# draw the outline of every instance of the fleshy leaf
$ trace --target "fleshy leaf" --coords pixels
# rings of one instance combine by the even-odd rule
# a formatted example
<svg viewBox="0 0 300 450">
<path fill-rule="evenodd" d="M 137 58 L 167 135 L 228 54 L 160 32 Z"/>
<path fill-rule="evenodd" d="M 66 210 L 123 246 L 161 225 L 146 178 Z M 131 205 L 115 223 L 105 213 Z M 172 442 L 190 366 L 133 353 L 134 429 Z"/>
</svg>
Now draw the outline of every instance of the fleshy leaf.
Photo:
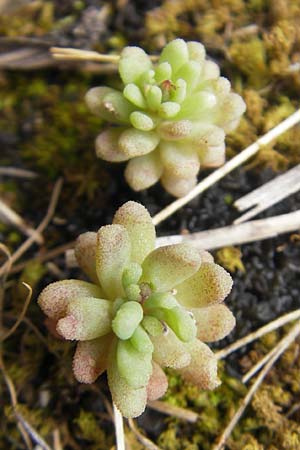
<svg viewBox="0 0 300 450">
<path fill-rule="evenodd" d="M 149 310 L 158 308 L 171 309 L 178 305 L 176 299 L 171 293 L 167 292 L 154 292 L 154 293 L 150 295 L 144 304 L 144 307 L 146 311 L 150 311 Z"/>
<path fill-rule="evenodd" d="M 122 281 L 123 287 L 125 288 L 133 284 L 134 284 L 138 283 L 139 279 L 140 279 L 142 274 L 142 270 L 141 266 L 137 263 L 136 262 L 132 262 L 123 270 Z M 113 223 L 117 223 L 122 224 L 118 220 Z"/>
<path fill-rule="evenodd" d="M 118 310 L 112 322 L 112 328 L 115 334 L 121 339 L 125 340 L 130 338 L 143 318 L 143 311 L 142 307 L 138 302 L 134 301 L 126 301 Z"/>
<path fill-rule="evenodd" d="M 145 410 L 147 398 L 147 392 L 146 387 L 135 389 L 131 387 L 126 383 L 125 379 L 121 377 L 118 371 L 116 359 L 116 350 L 112 348 L 110 350 L 107 373 L 109 386 L 112 396 L 113 401 L 125 418 L 132 418 L 140 416 Z"/>
<path fill-rule="evenodd" d="M 197 177 L 188 177 L 184 178 L 180 177 L 175 177 L 166 171 L 165 170 L 161 178 L 161 182 L 166 191 L 172 195 L 176 197 L 181 197 L 185 195 L 192 190 L 192 189 L 197 183 Z"/>
<path fill-rule="evenodd" d="M 141 353 L 152 353 L 154 348 L 151 340 L 148 334 L 140 324 L 136 329 L 130 340 L 131 343 L 136 350 Z"/>
<path fill-rule="evenodd" d="M 189 57 L 187 45 L 183 39 L 175 39 L 166 45 L 162 51 L 159 61 L 160 63 L 167 62 L 172 66 L 173 75 L 177 71 L 183 64 L 187 62 Z"/>
<path fill-rule="evenodd" d="M 76 380 L 82 383 L 93 383 L 107 368 L 107 359 L 112 338 L 111 334 L 92 340 L 78 342 L 73 360 L 73 370 Z"/>
<path fill-rule="evenodd" d="M 119 148 L 119 144 L 118 144 L 120 137 L 124 130 L 123 128 L 110 128 L 100 133 L 96 139 L 96 156 L 106 161 L 115 162 L 120 162 L 128 160 L 128 156 L 124 155 L 124 154 Z"/>
<path fill-rule="evenodd" d="M 160 64 L 155 68 L 155 79 L 158 84 L 162 83 L 163 81 L 171 79 L 172 73 L 172 69 L 171 65 L 167 62 L 164 62 Z"/>
<path fill-rule="evenodd" d="M 161 104 L 162 98 L 162 93 L 161 89 L 157 86 L 150 86 L 149 84 L 145 90 L 145 94 L 147 101 L 148 106 L 150 110 L 154 111 L 158 110 Z"/>
<path fill-rule="evenodd" d="M 152 363 L 151 365 L 152 353 L 150 352 L 146 353 L 137 351 L 130 341 L 125 341 L 119 340 L 117 346 L 117 363 L 118 371 L 121 377 L 123 377 L 128 385 L 135 389 L 147 386 L 150 377 L 152 372 Z"/>
<path fill-rule="evenodd" d="M 75 246 L 75 256 L 79 266 L 88 277 L 95 283 L 99 283 L 98 278 L 96 272 L 96 255 L 97 237 L 97 233 L 93 232 L 87 232 L 82 234 L 77 238 Z"/>
<path fill-rule="evenodd" d="M 190 41 L 188 42 L 187 43 L 188 52 L 189 56 L 189 59 L 195 61 L 199 63 L 203 63 L 205 59 L 206 54 L 205 47 L 201 43 L 194 41 Z"/>
<path fill-rule="evenodd" d="M 203 69 L 201 75 L 201 81 L 209 80 L 213 79 L 217 79 L 220 75 L 220 70 L 218 65 L 214 62 L 210 60 L 206 60 L 203 65 Z"/>
<path fill-rule="evenodd" d="M 192 131 L 192 123 L 188 120 L 182 120 L 178 121 L 164 121 L 158 126 L 157 130 L 162 138 L 168 141 L 172 141 L 182 139 L 190 135 Z M 168 142 L 164 142 L 162 145 L 169 144 Z M 185 148 L 186 150 L 186 145 Z"/>
<path fill-rule="evenodd" d="M 132 128 L 124 131 L 121 135 L 119 141 L 119 146 L 122 152 L 129 158 L 140 156 L 147 154 L 153 151 L 157 146 L 159 142 L 159 136 L 153 131 L 143 131 Z"/>
<path fill-rule="evenodd" d="M 155 317 L 149 315 L 145 315 L 143 319 L 142 324 L 143 328 L 146 330 L 149 335 L 155 337 L 160 336 L 162 335 L 164 331 L 164 327 L 162 323 Z"/>
<path fill-rule="evenodd" d="M 232 279 L 229 273 L 222 267 L 214 263 L 207 263 L 203 262 L 197 273 L 192 276 L 176 287 L 177 291 L 176 297 L 180 304 L 184 305 L 187 308 L 193 308 L 209 306 L 209 305 L 222 302 L 229 293 L 232 287 Z"/>
<path fill-rule="evenodd" d="M 122 297 L 124 293 L 122 285 L 122 277 L 123 271 L 130 261 L 131 249 L 129 236 L 126 230 L 123 226 L 114 224 L 101 227 L 97 235 L 96 267 L 97 273 L 100 283 L 109 299 L 113 300 L 118 297 Z"/>
<path fill-rule="evenodd" d="M 225 162 L 225 144 L 224 142 L 218 146 L 213 147 L 207 147 L 199 151 L 199 157 L 201 162 L 201 166 L 204 167 L 211 168 L 218 167 L 224 164 Z"/>
<path fill-rule="evenodd" d="M 98 87 L 96 87 L 89 89 L 85 97 L 85 100 L 88 107 L 92 113 L 104 119 L 109 120 L 111 119 L 111 114 L 108 113 L 103 107 L 103 100 L 105 96 L 109 93 L 115 92 L 114 91 L 114 89 L 108 87 L 102 86 Z"/>
<path fill-rule="evenodd" d="M 133 83 L 137 82 L 142 74 L 147 71 L 151 69 L 152 65 L 151 61 L 148 55 L 141 48 L 137 47 L 125 47 L 120 56 L 119 67 L 119 72 L 122 80 L 124 84 Z"/>
<path fill-rule="evenodd" d="M 175 334 L 171 329 L 167 329 L 167 332 L 162 335 L 155 337 L 151 336 L 152 343 L 154 344 L 153 359 L 156 362 L 162 367 L 168 367 L 176 369 L 181 368 L 186 366 L 190 363 L 191 359 L 190 353 L 185 346 L 182 341 L 179 340 Z"/>
<path fill-rule="evenodd" d="M 196 385 L 201 389 L 206 389 L 211 390 L 216 388 L 221 383 L 217 376 L 217 359 L 214 354 L 207 345 L 204 344 L 197 339 L 184 345 L 191 357 L 191 361 L 189 365 L 178 370 L 185 380 Z"/>
<path fill-rule="evenodd" d="M 114 120 L 115 121 L 126 124 L 129 123 L 129 118 L 130 114 L 134 111 L 134 106 L 129 102 L 125 99 L 121 92 L 117 91 L 113 91 L 105 95 L 102 102 L 104 110 L 111 114 Z"/>
<path fill-rule="evenodd" d="M 129 101 L 136 106 L 140 108 L 145 109 L 147 105 L 144 97 L 142 92 L 138 86 L 132 83 L 125 85 L 125 87 L 123 93 L 124 97 Z"/>
<path fill-rule="evenodd" d="M 144 131 L 148 131 L 152 130 L 155 126 L 154 122 L 150 116 L 146 114 L 139 111 L 136 111 L 130 114 L 130 121 L 134 128 Z"/>
<path fill-rule="evenodd" d="M 181 109 L 177 117 L 178 119 L 201 120 L 205 120 L 207 117 L 207 112 L 214 107 L 217 103 L 217 99 L 214 93 L 203 91 L 198 92 L 194 92 L 192 96 L 187 97 L 187 98 L 181 105 Z"/>
<path fill-rule="evenodd" d="M 74 298 L 83 297 L 94 297 L 103 298 L 103 292 L 101 288 L 91 283 L 79 280 L 64 280 L 62 281 L 54 282 L 47 286 L 40 294 L 38 300 L 38 304 L 46 315 L 52 319 L 57 320 L 61 318 L 66 314 L 68 305 L 72 302 Z"/>
<path fill-rule="evenodd" d="M 107 300 L 89 297 L 83 297 L 81 298 L 74 298 L 69 304 L 67 308 L 67 315 L 59 320 L 57 324 L 57 330 L 60 335 L 69 340 L 91 340 L 106 335 L 111 331 L 112 311 L 112 302 Z"/>
<path fill-rule="evenodd" d="M 190 94 L 195 88 L 197 86 L 201 71 L 201 64 L 195 61 L 188 61 L 180 68 L 176 75 L 179 78 L 185 80 L 187 89 Z"/>
<path fill-rule="evenodd" d="M 204 342 L 211 342 L 218 341 L 222 339 L 230 333 L 234 327 L 236 322 L 235 318 L 230 310 L 223 304 L 218 304 L 203 308 L 192 308 L 191 311 L 196 321 L 197 331 L 197 338 Z"/>
<path fill-rule="evenodd" d="M 164 167 L 170 176 L 174 176 L 180 178 L 188 178 L 196 176 L 200 168 L 200 163 L 198 155 L 196 150 L 192 148 L 187 148 L 186 144 L 177 143 L 173 142 L 164 142 L 159 145 L 161 158 Z"/>
<path fill-rule="evenodd" d="M 168 101 L 163 103 L 162 103 L 158 111 L 159 115 L 163 118 L 168 119 L 172 118 L 178 114 L 181 108 L 179 103 Z"/>
<path fill-rule="evenodd" d="M 131 242 L 131 261 L 141 264 L 145 258 L 155 247 L 155 229 L 150 215 L 146 208 L 140 204 L 132 201 L 129 201 L 119 208 L 114 217 L 113 222 L 126 228 Z"/>
<path fill-rule="evenodd" d="M 150 378 L 149 382 L 147 386 L 147 396 L 149 401 L 153 401 L 158 399 L 164 395 L 167 390 L 168 386 L 168 380 L 164 372 L 160 367 L 159 365 L 154 362 L 152 363 L 153 367 L 152 374 Z"/>
<path fill-rule="evenodd" d="M 197 332 L 195 321 L 188 311 L 179 307 L 175 307 L 171 309 L 157 310 L 152 312 L 153 315 L 162 320 L 171 328 L 179 339 L 184 342 L 189 342 L 195 339 Z"/>
<path fill-rule="evenodd" d="M 188 244 L 177 244 L 161 247 L 156 249 L 148 255 L 143 263 L 143 280 L 149 282 L 159 291 L 165 291 L 173 288 L 177 285 L 193 275 L 199 269 L 201 262 L 201 258 L 199 252 Z"/>
<path fill-rule="evenodd" d="M 160 160 L 159 155 L 157 151 L 155 151 L 143 156 L 137 157 L 129 161 L 126 167 L 125 172 L 125 177 L 127 182 L 133 190 L 138 191 L 148 188 L 154 184 L 158 181 L 162 174 L 163 167 Z"/>
</svg>

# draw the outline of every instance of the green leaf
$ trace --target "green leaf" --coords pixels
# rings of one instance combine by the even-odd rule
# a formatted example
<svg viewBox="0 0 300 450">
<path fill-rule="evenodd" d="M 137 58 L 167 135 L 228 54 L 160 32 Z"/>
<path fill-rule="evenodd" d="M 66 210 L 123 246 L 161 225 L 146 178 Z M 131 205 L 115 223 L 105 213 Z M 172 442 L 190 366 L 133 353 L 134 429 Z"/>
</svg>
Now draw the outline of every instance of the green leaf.
<svg viewBox="0 0 300 450">
<path fill-rule="evenodd" d="M 197 339 L 184 345 L 191 357 L 191 361 L 190 364 L 182 368 L 178 369 L 179 374 L 181 374 L 185 380 L 195 385 L 201 389 L 207 389 L 211 390 L 214 389 L 220 385 L 220 381 L 217 375 L 217 359 L 214 354 L 207 345 L 204 344 Z"/>
<path fill-rule="evenodd" d="M 177 103 L 181 104 L 185 99 L 187 94 L 187 84 L 185 80 L 180 78 L 175 82 L 175 88 L 171 90 L 170 96 L 170 100 Z"/>
<path fill-rule="evenodd" d="M 124 84 L 133 83 L 139 80 L 140 76 L 145 72 L 151 69 L 152 65 L 151 61 L 148 55 L 141 48 L 137 47 L 125 47 L 121 53 L 120 57 L 119 66 L 119 72 L 122 80 Z"/>
<path fill-rule="evenodd" d="M 151 365 L 152 353 L 150 352 L 146 353 L 137 351 L 130 341 L 125 341 L 119 340 L 117 347 L 117 365 L 120 376 L 124 378 L 128 385 L 135 389 L 140 388 L 146 386 L 148 382 L 152 372 L 152 363 Z"/>
<path fill-rule="evenodd" d="M 158 115 L 159 113 L 160 117 L 165 118 L 167 119 L 172 118 L 178 114 L 181 108 L 179 104 L 175 102 L 165 102 L 163 103 L 162 103 L 158 111 Z"/>
<path fill-rule="evenodd" d="M 154 344 L 153 359 L 156 362 L 162 367 L 168 367 L 176 369 L 187 366 L 191 362 L 191 357 L 189 352 L 186 348 L 184 343 L 178 339 L 174 332 L 170 329 L 168 329 L 166 334 L 159 336 L 155 337 L 151 337 L 152 343 Z"/>
<path fill-rule="evenodd" d="M 128 163 L 125 170 L 125 177 L 127 182 L 133 190 L 138 191 L 148 188 L 156 183 L 160 178 L 162 174 L 163 168 L 159 157 L 159 153 L 155 150 L 155 151 L 143 156 L 141 156 L 131 159 Z"/>
<path fill-rule="evenodd" d="M 134 128 L 144 131 L 148 131 L 152 130 L 155 126 L 154 122 L 150 116 L 144 113 L 137 111 L 134 112 L 130 114 L 130 121 Z"/>
<path fill-rule="evenodd" d="M 145 410 L 147 398 L 147 392 L 146 387 L 135 389 L 129 386 L 125 379 L 119 375 L 116 358 L 116 341 L 110 351 L 107 373 L 108 377 L 108 382 L 113 401 L 120 411 L 123 416 L 127 418 L 132 418 L 140 416 L 143 412 Z"/>
<path fill-rule="evenodd" d="M 161 308 L 169 309 L 173 308 L 178 305 L 176 299 L 171 293 L 167 292 L 155 292 L 146 300 L 144 304 L 144 308 L 148 311 L 152 309 Z"/>
<path fill-rule="evenodd" d="M 160 64 L 155 68 L 155 79 L 157 84 L 159 84 L 166 80 L 170 80 L 172 75 L 172 69 L 171 65 L 167 62 L 164 62 Z"/>
<path fill-rule="evenodd" d="M 146 109 L 147 105 L 144 97 L 142 92 L 138 86 L 132 83 L 126 85 L 123 91 L 123 94 L 126 99 L 136 106 L 143 109 Z"/>
<path fill-rule="evenodd" d="M 129 158 L 140 156 L 147 154 L 153 151 L 157 146 L 159 142 L 159 137 L 156 132 L 152 131 L 142 131 L 134 129 L 128 129 L 123 132 L 120 137 L 119 142 L 119 146 L 122 152 Z"/>
<path fill-rule="evenodd" d="M 78 342 L 73 360 L 73 370 L 76 380 L 82 383 L 93 383 L 107 368 L 107 361 L 110 345 L 112 341 L 112 333 L 107 335 L 93 340 Z"/>
<path fill-rule="evenodd" d="M 145 95 L 149 109 L 152 111 L 157 111 L 159 108 L 161 104 L 162 98 L 162 93 L 161 89 L 157 86 L 152 86 L 148 85 L 145 89 Z"/>
<path fill-rule="evenodd" d="M 188 42 L 187 43 L 188 53 L 189 55 L 189 59 L 195 61 L 199 63 L 203 63 L 204 62 L 206 53 L 205 48 L 201 43 L 194 41 L 190 41 Z"/>
<path fill-rule="evenodd" d="M 160 63 L 167 62 L 171 65 L 173 74 L 176 73 L 179 68 L 186 62 L 187 62 L 189 57 L 187 45 L 183 39 L 175 39 L 166 45 L 162 51 L 159 61 Z"/>
<path fill-rule="evenodd" d="M 74 298 L 83 297 L 95 297 L 102 298 L 104 294 L 102 289 L 94 284 L 79 280 L 64 280 L 52 283 L 45 288 L 38 297 L 38 304 L 47 316 L 55 320 L 62 318 L 66 314 L 69 303 L 73 301 Z"/>
<path fill-rule="evenodd" d="M 133 334 L 137 327 L 143 319 L 143 311 L 142 307 L 138 302 L 134 301 L 127 301 L 121 305 L 116 314 L 112 322 L 112 328 L 114 332 L 120 339 L 125 340 L 129 339 Z"/>
<path fill-rule="evenodd" d="M 91 340 L 106 335 L 111 331 L 112 309 L 112 302 L 107 300 L 89 297 L 83 297 L 79 298 L 74 298 L 69 304 L 67 308 L 67 313 L 66 317 L 60 319 L 57 324 L 57 330 L 60 335 L 69 340 Z"/>
<path fill-rule="evenodd" d="M 122 278 L 123 287 L 125 288 L 133 284 L 137 284 L 142 274 L 142 269 L 139 264 L 135 262 L 131 262 L 125 269 L 123 273 Z M 128 228 L 126 226 L 124 223 L 128 224 L 127 212 L 123 205 L 124 210 L 116 213 L 113 223 L 119 224 L 125 226 L 128 232 L 131 239 L 130 233 L 132 230 L 132 224 L 130 221 L 129 224 L 130 224 Z M 140 236 L 138 235 L 137 240 Z M 133 235 L 135 235 L 134 230 Z M 130 227 L 130 231 L 128 229 Z"/>
<path fill-rule="evenodd" d="M 164 328 L 163 324 L 155 317 L 149 315 L 145 315 L 143 319 L 142 324 L 143 327 L 147 332 L 150 336 L 156 337 L 162 335 Z"/>
<path fill-rule="evenodd" d="M 225 271 L 222 267 L 214 263 L 203 262 L 199 270 L 192 276 L 177 286 L 177 293 L 176 297 L 180 304 L 181 304 L 187 308 L 193 308 L 208 306 L 213 304 L 222 302 L 229 293 L 232 287 L 232 279 L 229 273 Z"/>
<path fill-rule="evenodd" d="M 155 232 L 155 228 L 152 222 L 152 219 L 149 213 L 145 207 L 137 202 L 129 201 L 120 207 L 114 216 L 113 223 L 121 225 L 127 230 L 131 243 L 131 261 L 141 264 L 147 255 L 154 249 L 156 236 Z"/>
<path fill-rule="evenodd" d="M 75 256 L 79 266 L 83 271 L 94 283 L 98 284 L 99 282 L 96 272 L 96 257 L 97 235 L 95 232 L 87 232 L 82 234 L 77 238 L 74 250 L 75 252 Z"/>
<path fill-rule="evenodd" d="M 119 148 L 119 141 L 120 137 L 124 130 L 124 128 L 111 128 L 106 130 L 99 134 L 96 140 L 96 156 L 106 161 L 115 162 L 120 162 L 128 160 L 128 156 L 124 155 L 124 154 Z"/>
<path fill-rule="evenodd" d="M 143 353 L 152 353 L 154 348 L 151 340 L 149 336 L 142 326 L 140 324 L 136 329 L 131 338 L 130 337 L 130 341 L 133 346 L 138 352 Z"/>
<path fill-rule="evenodd" d="M 111 115 L 113 121 L 116 122 L 125 123 L 123 124 L 129 123 L 129 116 L 135 109 L 133 105 L 125 99 L 122 93 L 118 91 L 113 91 L 104 96 L 102 104 L 105 111 L 107 111 L 107 114 Z"/>
<path fill-rule="evenodd" d="M 177 177 L 165 170 L 161 178 L 161 182 L 164 189 L 172 195 L 176 197 L 181 197 L 189 193 L 194 187 L 197 183 L 197 177 L 188 177 L 184 178 L 180 177 Z"/>
<path fill-rule="evenodd" d="M 158 126 L 157 131 L 162 138 L 167 141 L 173 141 L 180 140 L 190 135 L 193 129 L 192 121 L 187 120 L 181 120 L 177 121 L 164 121 Z M 160 144 L 160 148 L 167 143 L 165 142 Z M 188 145 L 184 144 L 184 148 L 186 149 Z"/>
<path fill-rule="evenodd" d="M 186 143 L 168 142 L 165 141 L 160 144 L 160 150 L 161 160 L 164 167 L 167 171 L 169 175 L 177 177 L 186 178 L 194 177 L 198 174 L 200 167 L 200 163 L 198 155 L 196 149 L 187 147 Z"/>
<path fill-rule="evenodd" d="M 201 258 L 198 251 L 189 245 L 185 244 L 175 244 L 157 248 L 148 255 L 143 263 L 143 280 L 151 283 L 156 290 L 163 291 L 169 290 L 193 275 L 199 269 L 201 262 Z"/>
<path fill-rule="evenodd" d="M 183 65 L 181 66 L 176 75 L 179 79 L 183 79 L 186 83 L 186 89 L 188 93 L 191 93 L 196 87 L 199 81 L 200 76 L 202 67 L 201 68 L 201 64 L 194 61 L 188 61 Z"/>
<path fill-rule="evenodd" d="M 205 308 L 192 308 L 191 311 L 196 321 L 197 331 L 197 338 L 204 342 L 213 342 L 221 340 L 225 337 L 231 332 L 235 325 L 236 321 L 231 311 L 223 304 L 216 304 Z"/>
<path fill-rule="evenodd" d="M 112 300 L 118 297 L 122 297 L 124 293 L 122 282 L 122 275 L 124 270 L 130 262 L 131 248 L 129 236 L 126 230 L 123 226 L 114 224 L 101 227 L 97 235 L 96 268 L 98 277 L 103 288 L 108 298 Z"/>
<path fill-rule="evenodd" d="M 177 306 L 171 309 L 157 310 L 152 313 L 153 315 L 167 323 L 167 324 L 174 332 L 179 339 L 184 342 L 189 342 L 195 339 L 197 332 L 196 324 L 193 318 L 187 311 L 180 307 Z"/>
</svg>

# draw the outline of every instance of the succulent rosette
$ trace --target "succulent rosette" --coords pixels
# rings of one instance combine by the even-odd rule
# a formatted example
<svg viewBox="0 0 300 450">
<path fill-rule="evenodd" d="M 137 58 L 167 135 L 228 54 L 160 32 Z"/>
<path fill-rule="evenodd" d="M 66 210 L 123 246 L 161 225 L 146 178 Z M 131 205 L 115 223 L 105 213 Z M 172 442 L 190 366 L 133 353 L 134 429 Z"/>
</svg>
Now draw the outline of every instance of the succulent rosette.
<svg viewBox="0 0 300 450">
<path fill-rule="evenodd" d="M 74 250 L 79 266 L 92 282 L 71 279 L 55 282 L 46 287 L 39 296 L 38 303 L 46 315 L 55 323 L 57 332 L 66 340 L 79 340 L 73 362 L 74 375 L 79 382 L 92 383 L 106 370 L 113 401 L 125 417 L 137 417 L 144 411 L 147 401 L 157 399 L 165 393 L 168 383 L 162 368 L 167 367 L 175 369 L 188 381 L 204 389 L 213 389 L 220 384 L 217 375 L 217 359 L 205 343 L 221 339 L 231 331 L 235 324 L 234 316 L 222 302 L 232 288 L 231 276 L 221 267 L 214 263 L 212 256 L 207 252 L 198 250 L 186 244 L 169 245 L 155 249 L 155 229 L 148 211 L 138 203 L 128 202 L 117 211 L 111 225 L 101 227 L 98 232 L 88 232 L 79 236 Z"/>
<path fill-rule="evenodd" d="M 245 109 L 245 103 L 239 95 L 231 92 L 231 85 L 227 78 L 221 77 L 218 65 L 206 57 L 204 46 L 198 42 L 186 42 L 181 39 L 175 39 L 164 47 L 157 63 L 153 64 L 150 58 L 140 47 L 125 47 L 120 56 L 119 73 L 124 86 L 122 91 L 103 86 L 90 89 L 86 96 L 86 101 L 91 111 L 110 124 L 96 139 L 96 155 L 104 160 L 112 162 L 129 161 L 125 171 L 126 180 L 133 190 L 139 191 L 148 188 L 160 180 L 163 186 L 168 192 L 177 197 L 183 196 L 195 186 L 200 167 L 217 167 L 225 162 L 225 133 L 235 129 Z"/>
</svg>

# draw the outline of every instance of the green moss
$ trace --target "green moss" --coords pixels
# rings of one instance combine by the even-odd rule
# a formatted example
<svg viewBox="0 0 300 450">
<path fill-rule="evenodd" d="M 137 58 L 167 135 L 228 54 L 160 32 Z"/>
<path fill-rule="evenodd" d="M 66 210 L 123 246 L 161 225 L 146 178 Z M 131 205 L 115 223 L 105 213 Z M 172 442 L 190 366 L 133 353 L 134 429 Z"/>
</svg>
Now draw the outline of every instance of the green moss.
<svg viewBox="0 0 300 450">
<path fill-rule="evenodd" d="M 235 272 L 236 270 L 240 270 L 241 272 L 245 272 L 245 267 L 242 261 L 242 253 L 240 249 L 233 247 L 225 247 L 219 250 L 218 250 L 216 254 L 216 258 L 217 262 L 231 272 Z"/>
</svg>

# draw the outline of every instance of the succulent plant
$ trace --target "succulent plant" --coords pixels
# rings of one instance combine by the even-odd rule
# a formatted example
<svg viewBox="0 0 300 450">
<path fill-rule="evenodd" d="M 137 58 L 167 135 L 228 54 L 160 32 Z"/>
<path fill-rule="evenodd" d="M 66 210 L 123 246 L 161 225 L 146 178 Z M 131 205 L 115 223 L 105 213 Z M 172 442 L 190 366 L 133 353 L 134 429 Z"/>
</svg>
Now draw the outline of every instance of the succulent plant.
<svg viewBox="0 0 300 450">
<path fill-rule="evenodd" d="M 221 339 L 231 331 L 235 324 L 235 320 L 231 312 L 222 302 L 232 288 L 232 278 L 222 267 L 214 263 L 212 256 L 204 250 L 200 251 L 186 244 L 178 244 L 155 248 L 155 229 L 148 211 L 140 204 L 131 201 L 124 204 L 115 214 L 113 224 L 101 227 L 98 232 L 88 232 L 79 236 L 74 250 L 79 266 L 92 282 L 72 279 L 55 282 L 46 287 L 39 296 L 38 303 L 55 326 L 57 333 L 66 340 L 79 340 L 73 362 L 74 375 L 79 382 L 93 383 L 102 372 L 107 371 L 109 385 L 113 400 L 125 417 L 137 417 L 144 411 L 148 399 L 157 399 L 165 393 L 168 383 L 162 367 L 174 368 L 187 380 L 204 389 L 214 389 L 219 383 L 217 375 L 217 361 L 213 353 L 205 343 Z"/>
<path fill-rule="evenodd" d="M 177 197 L 183 196 L 195 186 L 200 167 L 217 167 L 225 162 L 225 133 L 235 129 L 245 109 L 245 103 L 239 95 L 231 92 L 230 82 L 220 75 L 219 67 L 212 61 L 205 58 L 205 49 L 202 43 L 175 39 L 164 47 L 157 63 L 153 64 L 150 58 L 140 47 L 127 47 L 121 52 L 119 63 L 119 73 L 124 86 L 122 91 L 106 87 L 95 87 L 89 90 L 86 96 L 86 101 L 91 111 L 109 123 L 107 128 L 96 138 L 96 155 L 104 160 L 114 162 L 129 161 L 125 171 L 126 180 L 133 190 L 139 191 L 150 187 L 160 179 L 163 186 L 168 192 Z"/>
</svg>

